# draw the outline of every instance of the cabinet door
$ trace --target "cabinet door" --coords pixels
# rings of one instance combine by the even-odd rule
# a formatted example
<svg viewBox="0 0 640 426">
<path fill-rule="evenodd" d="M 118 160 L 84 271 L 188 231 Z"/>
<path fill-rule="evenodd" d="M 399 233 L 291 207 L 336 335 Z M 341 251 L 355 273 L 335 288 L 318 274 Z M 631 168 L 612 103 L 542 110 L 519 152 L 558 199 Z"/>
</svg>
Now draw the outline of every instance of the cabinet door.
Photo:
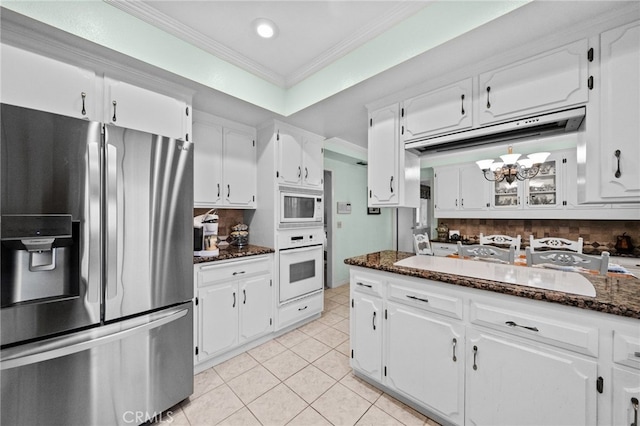
<svg viewBox="0 0 640 426">
<path fill-rule="evenodd" d="M 287 129 L 287 130 L 282 129 L 278 131 L 277 140 L 277 149 L 278 177 L 278 183 L 298 185 L 302 182 L 302 143 L 300 135 Z"/>
<path fill-rule="evenodd" d="M 248 207 L 255 206 L 255 199 L 257 182 L 256 181 L 256 151 L 255 142 L 253 135 L 233 129 L 227 128 L 223 129 L 224 138 L 223 153 L 222 157 L 223 161 L 222 167 L 223 171 L 223 190 L 224 204 L 229 206 Z"/>
<path fill-rule="evenodd" d="M 260 276 L 244 280 L 239 282 L 240 310 L 240 330 L 239 343 L 241 344 L 256 337 L 267 333 L 273 329 L 273 316 L 272 312 L 273 304 L 271 277 L 270 275 L 262 275 Z"/>
<path fill-rule="evenodd" d="M 528 114 L 541 112 L 586 102 L 588 98 L 587 81 L 588 77 L 587 54 L 588 47 L 587 40 L 579 41 L 544 53 L 527 60 L 522 61 L 479 75 L 480 92 L 478 101 L 479 111 L 479 123 L 484 124 L 524 116 Z"/>
<path fill-rule="evenodd" d="M 638 404 L 640 400 L 640 371 L 624 370 L 615 366 L 613 369 L 613 382 L 612 386 L 613 400 L 612 414 L 613 418 L 611 424 L 614 425 L 634 425 L 638 425 L 638 420 L 640 416 Z"/>
<path fill-rule="evenodd" d="M 492 186 L 493 192 L 492 207 L 500 209 L 518 209 L 522 208 L 522 194 L 523 188 L 521 182 L 516 180 L 510 184 L 505 180 L 498 182 L 494 182 Z"/>
<path fill-rule="evenodd" d="M 194 205 L 197 207 L 212 207 L 222 204 L 222 170 L 223 166 L 222 159 L 223 135 L 222 130 L 222 126 L 202 121 L 195 121 L 193 125 L 194 157 Z"/>
<path fill-rule="evenodd" d="M 368 134 L 368 166 L 369 206 L 384 205 L 390 205 L 398 202 L 397 186 L 399 178 L 399 143 L 398 124 L 399 120 L 398 111 L 398 104 L 393 105 L 370 113 L 370 123 Z"/>
<path fill-rule="evenodd" d="M 465 417 L 467 423 L 477 425 L 594 425 L 596 421 L 596 393 L 597 365 L 595 361 L 576 356 L 566 351 L 549 349 L 543 345 L 530 345 L 471 329 L 467 331 L 466 356 L 466 392 Z"/>
<path fill-rule="evenodd" d="M 455 325 L 439 316 L 391 302 L 387 306 L 387 319 L 385 323 L 385 348 L 386 354 L 385 363 L 387 371 L 387 384 L 398 391 L 411 398 L 434 409 L 455 423 L 463 423 L 464 377 L 464 334 L 462 325 Z"/>
<path fill-rule="evenodd" d="M 600 142 L 601 185 L 600 189 L 602 197 L 620 197 L 629 201 L 640 201 L 640 170 L 638 163 L 640 156 L 640 122 L 638 118 L 640 114 L 640 21 L 601 34 L 601 135 Z"/>
<path fill-rule="evenodd" d="M 318 188 L 322 189 L 324 172 L 323 164 L 324 154 L 322 140 L 304 138 L 303 151 L 303 184 L 308 187 Z"/>
<path fill-rule="evenodd" d="M 185 128 L 187 113 L 187 106 L 185 102 L 157 93 L 123 82 L 105 78 L 105 93 L 104 122 L 122 127 L 134 129 L 154 134 L 183 140 L 187 139 Z"/>
<path fill-rule="evenodd" d="M 435 201 L 434 206 L 435 210 L 440 212 L 447 211 L 458 210 L 459 170 L 458 166 L 435 169 L 435 175 L 434 173 L 435 195 L 434 193 Z M 480 174 L 480 170 L 478 170 L 478 174 Z"/>
<path fill-rule="evenodd" d="M 101 94 L 97 85 L 94 72 L 71 65 L 7 45 L 2 44 L 0 54 L 2 58 L 0 62 L 1 85 L 0 90 L 1 102 L 8 104 L 79 118 L 83 118 L 100 121 L 98 110 L 101 100 Z"/>
<path fill-rule="evenodd" d="M 553 154 L 541 165 L 538 173 L 535 177 L 528 179 L 523 182 L 525 193 L 524 195 L 526 207 L 534 209 L 539 208 L 547 209 L 562 208 L 561 190 L 561 184 L 560 177 L 562 165 L 562 155 Z"/>
<path fill-rule="evenodd" d="M 407 100 L 403 102 L 404 116 L 404 141 L 469 128 L 472 124 L 472 100 L 471 96 L 472 90 L 472 79 L 470 78 Z"/>
<path fill-rule="evenodd" d="M 351 340 L 352 356 L 351 363 L 352 367 L 378 381 L 382 380 L 382 333 L 383 319 L 381 315 L 382 311 L 382 302 L 380 298 L 362 294 L 358 292 L 353 292 L 352 298 L 351 319 L 350 323 L 351 331 L 350 336 Z"/>
<path fill-rule="evenodd" d="M 200 361 L 233 348 L 238 342 L 238 308 L 239 298 L 236 281 L 231 283 L 217 284 L 202 288 L 198 290 L 200 319 L 199 357 Z"/>
<path fill-rule="evenodd" d="M 472 164 L 460 166 L 459 171 L 459 204 L 461 209 L 469 211 L 486 210 L 489 204 L 487 194 L 489 186 L 489 182 L 484 178 L 481 171 L 475 163 Z"/>
</svg>

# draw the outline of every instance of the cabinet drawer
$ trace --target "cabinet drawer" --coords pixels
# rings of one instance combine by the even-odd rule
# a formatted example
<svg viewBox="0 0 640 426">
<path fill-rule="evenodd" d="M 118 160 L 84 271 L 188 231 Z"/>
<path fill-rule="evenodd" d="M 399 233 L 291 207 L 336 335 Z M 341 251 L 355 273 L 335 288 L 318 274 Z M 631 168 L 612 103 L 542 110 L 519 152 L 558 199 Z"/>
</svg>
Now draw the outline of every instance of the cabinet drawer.
<svg viewBox="0 0 640 426">
<path fill-rule="evenodd" d="M 453 254 L 457 252 L 457 245 L 452 243 L 443 243 L 431 242 L 432 250 L 435 256 L 440 256 L 445 257 L 450 254 Z"/>
<path fill-rule="evenodd" d="M 278 310 L 278 324 L 277 328 L 280 329 L 295 323 L 315 314 L 320 313 L 323 308 L 323 292 L 320 292 L 314 295 L 297 300 L 282 306 Z"/>
<path fill-rule="evenodd" d="M 445 315 L 452 318 L 462 319 L 463 311 L 463 302 L 461 298 L 454 296 L 440 293 L 436 291 L 432 291 L 428 288 L 418 288 L 421 287 L 428 287 L 423 285 L 412 285 L 412 283 L 390 283 L 389 288 L 388 299 L 396 301 L 425 310 Z"/>
<path fill-rule="evenodd" d="M 523 312 L 471 301 L 470 306 L 470 322 L 474 324 L 484 326 L 507 333 L 574 351 L 596 357 L 598 356 L 598 345 L 599 333 L 597 328 L 577 325 L 577 321 L 571 322 L 539 315 L 534 315 Z"/>
<path fill-rule="evenodd" d="M 200 266 L 198 287 L 208 285 L 214 282 L 219 282 L 231 279 L 240 279 L 252 275 L 271 271 L 271 261 L 270 257 L 261 257 L 254 259 L 229 261 L 222 264 L 212 264 Z"/>
<path fill-rule="evenodd" d="M 357 272 L 352 272 L 351 277 L 351 286 L 352 290 L 360 292 L 374 295 L 378 296 L 382 296 L 383 283 L 381 278 L 379 276 L 373 275 Z"/>
<path fill-rule="evenodd" d="M 638 369 L 640 369 L 640 338 L 637 333 L 634 335 L 624 333 L 614 330 L 613 343 L 613 362 Z"/>
</svg>

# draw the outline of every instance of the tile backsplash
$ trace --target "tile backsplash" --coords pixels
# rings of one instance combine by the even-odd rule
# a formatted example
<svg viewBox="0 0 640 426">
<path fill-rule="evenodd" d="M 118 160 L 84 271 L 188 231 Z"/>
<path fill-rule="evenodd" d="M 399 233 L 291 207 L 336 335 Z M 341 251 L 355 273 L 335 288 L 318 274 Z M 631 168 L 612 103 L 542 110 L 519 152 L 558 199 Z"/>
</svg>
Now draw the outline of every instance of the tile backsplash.
<svg viewBox="0 0 640 426">
<path fill-rule="evenodd" d="M 604 220 L 564 220 L 530 219 L 446 219 L 438 219 L 438 225 L 442 223 L 446 224 L 450 230 L 454 229 L 460 231 L 460 235 L 472 241 L 477 240 L 479 234 L 483 232 L 484 235 L 499 234 L 515 236 L 519 234 L 522 238 L 522 244 L 525 248 L 528 244 L 530 234 L 536 238 L 551 237 L 558 237 L 576 240 L 581 236 L 584 241 L 583 252 L 596 254 L 606 250 L 615 255 L 615 247 L 617 240 L 617 236 L 625 234 L 631 237 L 632 244 L 635 248 L 634 255 L 640 257 L 640 221 Z"/>
<path fill-rule="evenodd" d="M 231 231 L 231 227 L 238 224 L 244 223 L 244 210 L 228 209 L 215 209 L 219 217 L 218 222 L 218 236 L 228 236 Z M 208 212 L 211 209 L 203 208 L 194 208 L 194 217 Z"/>
</svg>

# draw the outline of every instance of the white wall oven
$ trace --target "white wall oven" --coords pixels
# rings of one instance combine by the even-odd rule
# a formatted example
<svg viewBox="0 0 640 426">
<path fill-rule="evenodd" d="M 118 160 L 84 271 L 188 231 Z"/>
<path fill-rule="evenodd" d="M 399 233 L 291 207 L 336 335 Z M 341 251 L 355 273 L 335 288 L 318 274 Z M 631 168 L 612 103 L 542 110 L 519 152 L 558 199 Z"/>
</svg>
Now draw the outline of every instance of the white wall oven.
<svg viewBox="0 0 640 426">
<path fill-rule="evenodd" d="M 311 190 L 300 188 L 280 187 L 279 196 L 279 220 L 280 228 L 291 228 L 314 225 L 322 225 L 324 209 L 323 202 L 323 191 Z"/>
<path fill-rule="evenodd" d="M 279 300 L 282 303 L 314 292 L 323 289 L 324 258 L 324 232 L 322 227 L 316 228 L 293 230 L 288 230 L 280 232 L 278 237 L 279 241 Z"/>
</svg>

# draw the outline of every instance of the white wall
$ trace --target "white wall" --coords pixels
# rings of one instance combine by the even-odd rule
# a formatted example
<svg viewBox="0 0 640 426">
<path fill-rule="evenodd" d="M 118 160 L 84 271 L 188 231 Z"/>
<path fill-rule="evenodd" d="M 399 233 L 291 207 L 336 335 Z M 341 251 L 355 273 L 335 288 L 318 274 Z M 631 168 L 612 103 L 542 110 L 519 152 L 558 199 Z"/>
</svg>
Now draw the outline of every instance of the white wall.
<svg viewBox="0 0 640 426">
<path fill-rule="evenodd" d="M 381 215 L 367 215 L 367 167 L 354 164 L 356 160 L 349 162 L 324 157 L 324 169 L 332 171 L 333 187 L 333 203 L 331 207 L 333 216 L 333 281 L 332 286 L 338 286 L 349 282 L 349 270 L 343 259 L 381 250 L 393 249 L 392 233 L 392 209 L 381 209 Z M 337 202 L 350 202 L 352 209 L 351 214 L 337 214 Z M 340 221 L 341 227 L 337 228 Z"/>
</svg>

